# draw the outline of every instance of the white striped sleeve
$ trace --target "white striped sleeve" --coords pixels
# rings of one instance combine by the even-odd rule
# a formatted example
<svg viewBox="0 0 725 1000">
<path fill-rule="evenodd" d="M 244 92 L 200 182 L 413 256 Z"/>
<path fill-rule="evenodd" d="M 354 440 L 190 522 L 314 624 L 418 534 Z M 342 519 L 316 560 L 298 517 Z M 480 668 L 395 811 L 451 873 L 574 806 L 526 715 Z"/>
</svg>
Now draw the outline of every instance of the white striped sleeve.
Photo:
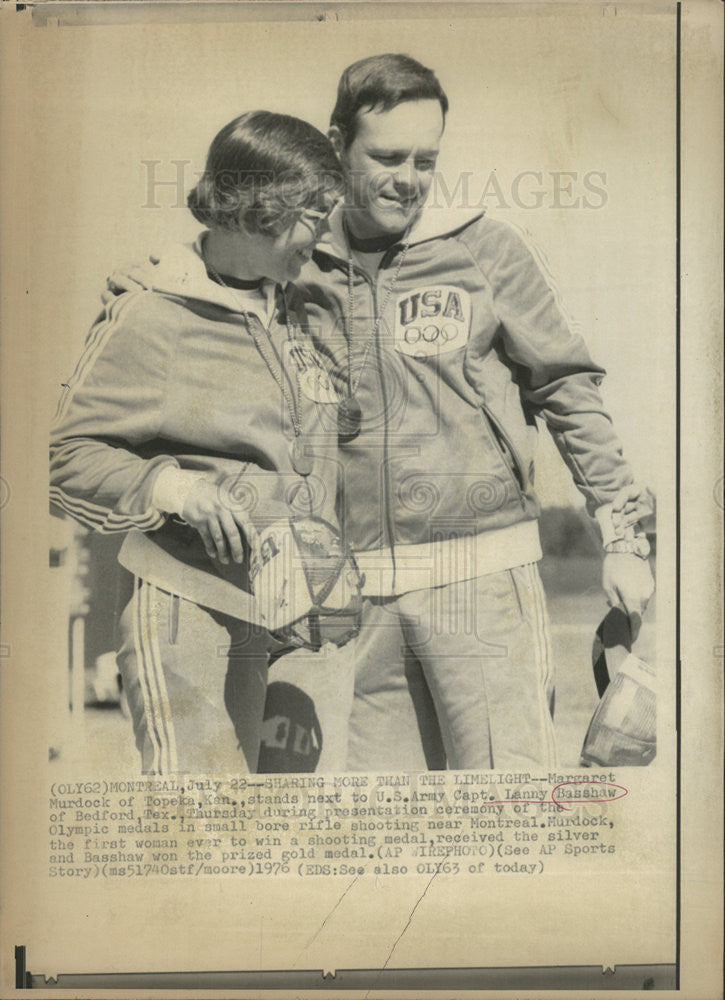
<svg viewBox="0 0 725 1000">
<path fill-rule="evenodd" d="M 148 531 L 162 525 L 165 516 L 153 503 L 153 485 L 162 468 L 178 466 L 176 458 L 163 452 L 155 442 L 163 419 L 172 332 L 153 315 L 158 308 L 158 297 L 140 290 L 119 296 L 111 302 L 91 330 L 74 373 L 64 388 L 51 433 L 51 499 L 71 516 L 87 526 L 104 533 L 127 531 L 133 527 Z"/>
</svg>

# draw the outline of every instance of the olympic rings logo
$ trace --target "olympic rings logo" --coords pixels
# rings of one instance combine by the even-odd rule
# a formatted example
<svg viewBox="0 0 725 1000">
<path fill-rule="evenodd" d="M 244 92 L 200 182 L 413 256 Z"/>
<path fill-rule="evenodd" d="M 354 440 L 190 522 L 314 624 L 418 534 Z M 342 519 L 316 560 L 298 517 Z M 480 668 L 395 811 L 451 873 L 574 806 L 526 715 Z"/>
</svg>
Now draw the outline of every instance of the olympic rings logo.
<svg viewBox="0 0 725 1000">
<path fill-rule="evenodd" d="M 338 404 L 342 398 L 336 390 L 328 373 L 315 368 L 306 371 L 298 375 L 300 388 L 305 397 L 313 402 L 322 403 Z"/>
<path fill-rule="evenodd" d="M 335 386 L 333 378 L 324 361 L 314 349 L 302 345 L 294 340 L 288 340 L 284 346 L 284 364 L 288 367 L 293 379 L 296 377 L 300 392 L 308 399 L 319 404 L 339 404 L 341 397 Z"/>
<path fill-rule="evenodd" d="M 427 344 L 434 344 L 440 342 L 444 344 L 456 339 L 459 335 L 461 329 L 455 324 L 451 322 L 444 324 L 440 327 L 434 324 L 430 324 L 424 327 L 412 326 L 406 327 L 404 333 L 404 339 L 407 344 L 412 345 L 419 343 L 422 341 Z"/>
</svg>

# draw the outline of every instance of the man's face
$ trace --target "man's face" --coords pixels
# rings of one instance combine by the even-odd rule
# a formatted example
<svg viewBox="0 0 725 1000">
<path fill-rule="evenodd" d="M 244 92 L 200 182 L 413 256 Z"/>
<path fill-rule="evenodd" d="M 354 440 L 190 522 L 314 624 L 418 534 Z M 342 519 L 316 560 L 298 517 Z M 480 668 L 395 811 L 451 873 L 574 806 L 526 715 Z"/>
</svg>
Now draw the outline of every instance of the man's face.
<svg viewBox="0 0 725 1000">
<path fill-rule="evenodd" d="M 396 234 L 405 230 L 425 201 L 432 181 L 444 125 L 442 108 L 436 99 L 403 102 L 387 112 L 370 111 L 358 113 L 358 128 L 354 139 L 346 150 L 341 148 L 340 137 L 332 130 L 331 137 L 336 144 L 346 175 L 347 191 L 346 195 L 347 219 L 356 237 L 367 238 Z"/>
</svg>

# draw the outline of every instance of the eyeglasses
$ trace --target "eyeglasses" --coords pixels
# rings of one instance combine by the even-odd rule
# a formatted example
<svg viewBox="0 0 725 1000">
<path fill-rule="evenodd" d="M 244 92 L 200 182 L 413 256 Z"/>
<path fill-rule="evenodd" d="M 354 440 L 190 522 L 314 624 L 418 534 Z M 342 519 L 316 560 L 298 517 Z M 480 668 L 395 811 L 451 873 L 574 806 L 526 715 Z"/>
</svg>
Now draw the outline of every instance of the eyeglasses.
<svg viewBox="0 0 725 1000">
<path fill-rule="evenodd" d="M 338 203 L 336 200 L 328 209 L 319 209 L 306 208 L 299 211 L 298 220 L 311 229 L 315 230 L 319 229 L 321 225 L 327 221 L 331 213 Z"/>
</svg>

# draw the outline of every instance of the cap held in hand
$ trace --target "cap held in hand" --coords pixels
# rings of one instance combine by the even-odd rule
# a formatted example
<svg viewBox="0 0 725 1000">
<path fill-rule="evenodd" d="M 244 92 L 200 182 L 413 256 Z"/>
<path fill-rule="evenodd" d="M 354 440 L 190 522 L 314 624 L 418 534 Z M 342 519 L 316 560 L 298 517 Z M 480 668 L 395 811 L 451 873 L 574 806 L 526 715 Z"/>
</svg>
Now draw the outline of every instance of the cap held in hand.
<svg viewBox="0 0 725 1000">
<path fill-rule="evenodd" d="M 656 697 L 654 669 L 644 661 L 632 654 L 632 632 L 628 616 L 619 608 L 613 608 L 605 617 L 596 632 L 593 648 L 593 669 L 600 700 L 589 725 L 581 753 L 581 766 L 646 766 L 653 760 L 656 754 Z"/>
</svg>

